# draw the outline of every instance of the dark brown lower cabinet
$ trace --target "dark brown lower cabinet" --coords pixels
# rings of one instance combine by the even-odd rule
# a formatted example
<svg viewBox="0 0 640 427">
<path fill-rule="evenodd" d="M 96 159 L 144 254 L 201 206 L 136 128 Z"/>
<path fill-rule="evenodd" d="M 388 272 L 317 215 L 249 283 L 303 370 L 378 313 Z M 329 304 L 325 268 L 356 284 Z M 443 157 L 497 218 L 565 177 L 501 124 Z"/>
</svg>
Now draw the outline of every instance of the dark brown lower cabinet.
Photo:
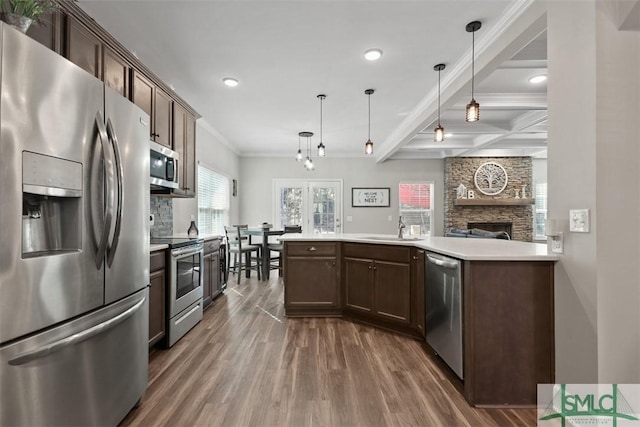
<svg viewBox="0 0 640 427">
<path fill-rule="evenodd" d="M 357 313 L 370 315 L 392 323 L 409 326 L 412 320 L 412 312 L 411 301 L 412 287 L 410 257 L 411 248 L 397 246 L 344 243 L 344 282 L 345 310 Z"/>
<path fill-rule="evenodd" d="M 164 338 L 166 330 L 165 317 L 165 294 L 166 284 L 165 263 L 166 251 L 162 250 L 151 253 L 150 260 L 150 276 L 149 299 L 149 347 L 153 346 Z"/>
<path fill-rule="evenodd" d="M 285 311 L 288 316 L 305 315 L 335 315 L 340 313 L 340 291 L 339 244 L 335 243 L 315 242 L 293 242 L 285 244 L 285 253 L 283 257 L 286 261 L 284 268 L 285 298 Z"/>
<path fill-rule="evenodd" d="M 517 407 L 536 406 L 537 383 L 555 383 L 554 340 L 554 261 L 463 261 L 462 281 L 464 396 L 471 405 L 482 407 L 510 406 Z M 424 339 L 426 326 L 425 311 L 425 250 L 413 247 L 344 242 L 285 242 L 283 255 L 285 270 L 285 308 L 287 316 L 341 316 Z"/>
<path fill-rule="evenodd" d="M 463 270 L 464 380 L 464 394 L 468 402 L 475 406 L 536 406 L 537 383 L 555 383 L 554 335 L 554 262 L 480 261 L 465 261 Z"/>
<path fill-rule="evenodd" d="M 411 252 L 411 309 L 413 314 L 411 326 L 419 333 L 420 337 L 425 335 L 425 250 L 412 247 Z"/>
<path fill-rule="evenodd" d="M 211 304 L 214 298 L 218 296 L 223 290 L 223 283 L 220 271 L 221 265 L 220 240 L 217 238 L 205 241 L 203 262 L 204 264 L 203 291 L 203 306 L 205 308 Z"/>
</svg>

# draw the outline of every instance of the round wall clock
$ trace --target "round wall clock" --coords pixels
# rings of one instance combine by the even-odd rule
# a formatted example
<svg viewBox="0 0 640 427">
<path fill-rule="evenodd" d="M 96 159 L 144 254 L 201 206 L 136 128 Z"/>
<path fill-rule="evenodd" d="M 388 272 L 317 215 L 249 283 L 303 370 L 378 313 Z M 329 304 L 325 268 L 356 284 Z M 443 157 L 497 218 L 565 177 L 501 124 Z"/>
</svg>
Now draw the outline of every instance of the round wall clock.
<svg viewBox="0 0 640 427">
<path fill-rule="evenodd" d="M 508 177 L 506 171 L 500 164 L 493 162 L 488 162 L 483 164 L 476 170 L 474 178 L 475 185 L 479 191 L 486 195 L 496 195 L 502 192 L 506 187 L 508 181 Z"/>
</svg>

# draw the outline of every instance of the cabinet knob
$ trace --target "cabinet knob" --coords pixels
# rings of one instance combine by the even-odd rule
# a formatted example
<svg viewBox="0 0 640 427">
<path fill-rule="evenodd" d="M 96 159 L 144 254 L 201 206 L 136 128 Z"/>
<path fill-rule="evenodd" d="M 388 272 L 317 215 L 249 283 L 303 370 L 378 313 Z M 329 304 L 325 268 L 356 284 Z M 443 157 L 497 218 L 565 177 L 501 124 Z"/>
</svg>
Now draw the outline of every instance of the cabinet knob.
<svg viewBox="0 0 640 427">
<path fill-rule="evenodd" d="M 310 247 L 306 250 L 313 252 L 317 250 L 316 248 L 312 246 L 313 247 Z"/>
<path fill-rule="evenodd" d="M 334 262 L 331 263 L 332 266 L 336 266 L 336 263 Z"/>
<path fill-rule="evenodd" d="M 377 266 L 376 268 L 374 265 L 373 270 L 377 270 Z"/>
<path fill-rule="evenodd" d="M 370 266 L 369 264 L 368 269 L 371 270 L 372 268 L 371 264 Z"/>
<path fill-rule="evenodd" d="M 413 261 L 414 260 L 418 260 L 418 257 L 416 256 L 412 256 Z"/>
</svg>

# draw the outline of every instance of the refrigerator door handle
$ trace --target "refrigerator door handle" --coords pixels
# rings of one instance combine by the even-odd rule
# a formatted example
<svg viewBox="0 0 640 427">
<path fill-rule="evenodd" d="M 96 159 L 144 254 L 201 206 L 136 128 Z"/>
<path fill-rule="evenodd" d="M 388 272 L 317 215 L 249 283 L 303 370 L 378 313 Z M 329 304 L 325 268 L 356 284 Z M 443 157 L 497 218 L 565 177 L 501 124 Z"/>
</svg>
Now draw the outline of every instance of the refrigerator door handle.
<svg viewBox="0 0 640 427">
<path fill-rule="evenodd" d="M 117 197 L 115 228 L 112 241 L 109 245 L 107 256 L 107 263 L 109 267 L 111 267 L 118 245 L 122 222 L 123 190 L 123 170 L 119 145 L 117 136 L 114 129 L 110 117 L 107 121 L 107 134 L 112 145 L 115 158 L 116 182 L 118 196 Z"/>
<path fill-rule="evenodd" d="M 97 111 L 95 120 L 101 144 L 102 154 L 104 158 L 106 179 L 105 180 L 106 192 L 108 197 L 106 207 L 104 214 L 104 221 L 98 244 L 96 258 L 96 266 L 99 270 L 102 266 L 107 247 L 109 234 L 112 222 L 112 216 L 111 207 L 113 204 L 113 189 L 112 185 L 113 179 L 113 161 L 111 157 L 111 152 L 108 145 L 108 137 L 106 129 L 104 125 L 104 120 L 101 113 Z M 94 224 L 97 223 L 94 218 Z"/>
<path fill-rule="evenodd" d="M 147 296 L 143 296 L 139 301 L 129 308 L 116 316 L 112 318 L 83 331 L 74 334 L 30 351 L 18 355 L 8 361 L 8 364 L 13 366 L 22 365 L 37 359 L 44 357 L 61 350 L 66 347 L 80 343 L 104 332 L 118 325 L 130 317 L 143 306 Z"/>
</svg>

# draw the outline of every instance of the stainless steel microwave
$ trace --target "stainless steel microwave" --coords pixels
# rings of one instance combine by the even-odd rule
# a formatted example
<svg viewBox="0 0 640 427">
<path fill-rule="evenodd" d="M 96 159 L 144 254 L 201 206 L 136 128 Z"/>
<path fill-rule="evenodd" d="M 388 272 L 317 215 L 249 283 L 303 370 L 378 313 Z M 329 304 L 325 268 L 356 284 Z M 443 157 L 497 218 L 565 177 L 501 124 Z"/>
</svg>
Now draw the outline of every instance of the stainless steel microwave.
<svg viewBox="0 0 640 427">
<path fill-rule="evenodd" d="M 178 169 L 179 154 L 172 150 L 153 141 L 149 141 L 150 147 L 150 185 L 152 193 L 169 193 L 174 189 L 179 189 L 178 175 L 177 173 Z"/>
</svg>

